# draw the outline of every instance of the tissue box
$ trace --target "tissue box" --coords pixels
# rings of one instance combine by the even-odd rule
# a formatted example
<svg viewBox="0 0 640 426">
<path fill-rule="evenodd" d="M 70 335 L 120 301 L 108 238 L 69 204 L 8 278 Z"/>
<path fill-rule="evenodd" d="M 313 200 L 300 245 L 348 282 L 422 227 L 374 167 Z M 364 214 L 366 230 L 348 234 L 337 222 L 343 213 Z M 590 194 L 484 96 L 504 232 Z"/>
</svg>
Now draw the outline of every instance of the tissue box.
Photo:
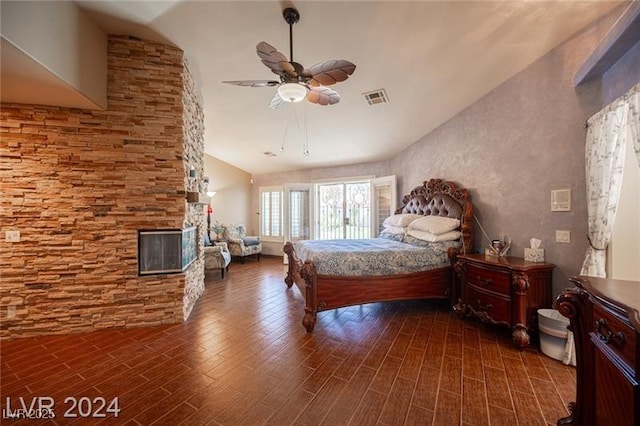
<svg viewBox="0 0 640 426">
<path fill-rule="evenodd" d="M 525 261 L 534 262 L 544 262 L 544 249 L 539 249 L 541 248 L 536 249 L 530 248 L 524 248 L 524 259 Z"/>
</svg>

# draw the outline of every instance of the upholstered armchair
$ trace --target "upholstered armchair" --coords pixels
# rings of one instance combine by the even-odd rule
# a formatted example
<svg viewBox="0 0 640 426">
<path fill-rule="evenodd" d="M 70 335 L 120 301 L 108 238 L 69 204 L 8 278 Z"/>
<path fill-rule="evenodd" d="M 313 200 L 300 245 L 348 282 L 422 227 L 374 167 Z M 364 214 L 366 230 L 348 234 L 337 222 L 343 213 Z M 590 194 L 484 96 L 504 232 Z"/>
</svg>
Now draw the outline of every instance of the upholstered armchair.
<svg viewBox="0 0 640 426">
<path fill-rule="evenodd" d="M 246 257 L 252 255 L 256 255 L 257 260 L 260 260 L 260 256 L 262 248 L 261 240 L 255 236 L 247 236 L 245 226 L 241 224 L 235 224 L 233 225 L 226 225 L 224 233 L 224 237 L 228 244 L 229 250 L 232 256 L 240 257 L 242 264 Z"/>
<path fill-rule="evenodd" d="M 204 247 L 204 266 L 205 270 L 214 269 L 221 269 L 221 278 L 224 278 L 225 269 L 228 272 L 228 266 L 231 260 L 231 256 L 226 242 L 217 242 L 213 245 Z"/>
</svg>

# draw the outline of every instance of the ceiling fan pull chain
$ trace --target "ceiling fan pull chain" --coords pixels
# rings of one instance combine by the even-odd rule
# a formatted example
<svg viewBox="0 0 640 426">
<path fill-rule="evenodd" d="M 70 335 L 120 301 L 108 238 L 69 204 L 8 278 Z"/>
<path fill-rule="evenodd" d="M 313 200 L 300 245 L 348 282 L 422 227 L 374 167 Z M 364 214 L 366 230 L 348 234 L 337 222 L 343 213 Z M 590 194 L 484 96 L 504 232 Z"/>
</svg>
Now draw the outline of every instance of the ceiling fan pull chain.
<svg viewBox="0 0 640 426">
<path fill-rule="evenodd" d="M 305 157 L 309 157 L 310 153 L 309 149 L 308 134 L 307 113 L 307 108 L 305 104 L 304 109 L 304 130 L 305 134 L 304 136 L 305 138 L 303 146 L 303 156 Z"/>
<path fill-rule="evenodd" d="M 281 147 L 280 148 L 280 152 L 284 152 L 286 139 L 288 134 L 289 124 L 291 116 L 291 114 L 289 114 L 286 122 L 284 135 L 282 141 Z"/>
<path fill-rule="evenodd" d="M 295 115 L 296 125 L 299 130 L 300 128 L 300 123 L 297 112 L 297 109 L 295 105 L 291 105 L 293 106 L 293 110 Z"/>
</svg>

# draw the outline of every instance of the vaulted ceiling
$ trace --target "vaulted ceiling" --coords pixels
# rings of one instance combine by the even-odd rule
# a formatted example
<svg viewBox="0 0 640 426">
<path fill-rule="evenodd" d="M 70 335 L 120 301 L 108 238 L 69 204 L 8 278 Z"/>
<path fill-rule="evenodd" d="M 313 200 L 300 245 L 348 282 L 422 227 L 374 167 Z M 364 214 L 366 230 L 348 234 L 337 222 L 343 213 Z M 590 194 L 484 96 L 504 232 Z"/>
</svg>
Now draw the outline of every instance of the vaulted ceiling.
<svg viewBox="0 0 640 426">
<path fill-rule="evenodd" d="M 202 95 L 205 118 L 206 153 L 254 174 L 388 159 L 443 123 L 583 28 L 620 5 L 619 1 L 301 1 L 294 2 L 268 1 L 145 1 L 78 1 L 88 16 L 107 33 L 126 34 L 168 42 L 184 50 Z M 293 27 L 295 60 L 307 67 L 331 59 L 348 59 L 358 66 L 350 79 L 330 87 L 340 92 L 341 100 L 337 105 L 321 106 L 308 103 L 286 104 L 275 111 L 267 107 L 277 89 L 241 87 L 220 83 L 225 80 L 273 79 L 278 77 L 261 63 L 256 53 L 256 44 L 264 40 L 289 57 L 289 29 L 282 16 L 282 9 L 291 6 L 297 7 L 302 19 Z M 384 88 L 389 102 L 370 106 L 362 94 Z M 308 140 L 310 155 L 305 158 L 301 147 Z"/>
</svg>

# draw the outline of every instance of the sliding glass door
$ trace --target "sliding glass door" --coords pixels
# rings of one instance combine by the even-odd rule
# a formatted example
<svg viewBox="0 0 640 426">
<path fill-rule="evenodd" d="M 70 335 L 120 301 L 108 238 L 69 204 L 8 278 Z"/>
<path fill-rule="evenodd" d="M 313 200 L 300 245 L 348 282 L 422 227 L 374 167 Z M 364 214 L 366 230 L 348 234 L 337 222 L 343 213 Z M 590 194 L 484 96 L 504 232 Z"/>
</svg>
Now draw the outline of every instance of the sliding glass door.
<svg viewBox="0 0 640 426">
<path fill-rule="evenodd" d="M 318 226 L 317 239 L 351 239 L 370 238 L 371 234 L 371 186 L 369 180 L 365 181 L 323 184 L 317 184 L 318 202 Z"/>
</svg>

